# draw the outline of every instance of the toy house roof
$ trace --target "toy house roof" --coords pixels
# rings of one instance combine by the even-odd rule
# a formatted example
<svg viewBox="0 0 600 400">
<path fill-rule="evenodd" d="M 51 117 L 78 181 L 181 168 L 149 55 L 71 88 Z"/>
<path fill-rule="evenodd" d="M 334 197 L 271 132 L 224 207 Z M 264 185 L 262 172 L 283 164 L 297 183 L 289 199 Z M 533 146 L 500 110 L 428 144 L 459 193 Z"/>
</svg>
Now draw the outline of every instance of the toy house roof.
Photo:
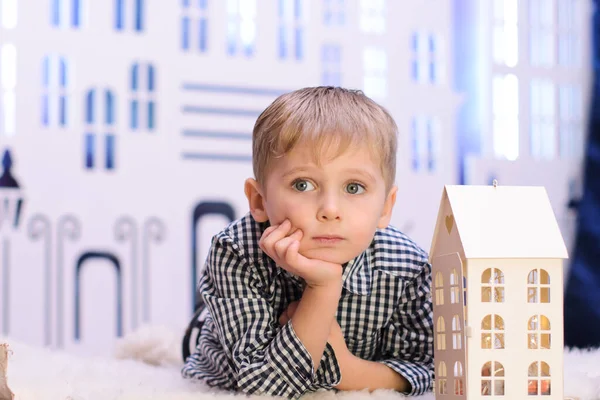
<svg viewBox="0 0 600 400">
<path fill-rule="evenodd" d="M 436 241 L 444 237 L 446 224 L 454 224 L 459 235 L 462 253 L 465 258 L 568 258 L 567 250 L 545 188 L 529 186 L 507 186 L 447 185 L 444 189 L 431 248 L 431 255 L 435 254 Z M 445 215 L 444 209 L 451 210 L 452 216 Z M 444 207 L 446 200 L 449 204 Z"/>
</svg>

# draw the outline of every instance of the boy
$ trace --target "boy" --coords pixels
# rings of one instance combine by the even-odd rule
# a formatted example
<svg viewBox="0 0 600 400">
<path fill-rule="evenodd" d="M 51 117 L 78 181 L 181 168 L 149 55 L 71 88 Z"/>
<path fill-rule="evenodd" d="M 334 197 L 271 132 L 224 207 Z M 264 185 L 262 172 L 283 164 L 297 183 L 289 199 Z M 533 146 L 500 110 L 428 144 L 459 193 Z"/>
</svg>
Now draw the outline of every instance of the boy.
<svg viewBox="0 0 600 400">
<path fill-rule="evenodd" d="M 202 301 L 184 339 L 184 377 L 203 380 L 208 385 L 255 394 L 265 394 L 295 398 L 320 389 L 354 390 L 388 388 L 415 396 L 429 390 L 433 380 L 433 346 L 430 266 L 425 252 L 398 230 L 388 226 L 398 190 L 394 184 L 396 165 L 397 129 L 391 115 L 361 92 L 329 87 L 304 88 L 279 96 L 257 119 L 253 133 L 253 166 L 255 178 L 244 182 L 250 212 L 214 237 L 199 285 Z"/>
</svg>

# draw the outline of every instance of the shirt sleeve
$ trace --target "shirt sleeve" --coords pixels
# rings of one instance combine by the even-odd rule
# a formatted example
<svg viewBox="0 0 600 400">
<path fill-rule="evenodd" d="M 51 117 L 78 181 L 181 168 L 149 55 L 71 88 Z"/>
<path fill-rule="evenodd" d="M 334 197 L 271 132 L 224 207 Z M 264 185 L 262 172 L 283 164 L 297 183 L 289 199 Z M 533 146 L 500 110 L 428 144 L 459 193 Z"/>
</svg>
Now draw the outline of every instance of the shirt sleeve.
<svg viewBox="0 0 600 400">
<path fill-rule="evenodd" d="M 406 285 L 398 307 L 383 335 L 383 358 L 380 362 L 386 365 L 407 379 L 412 386 L 408 395 L 420 395 L 431 389 L 433 378 L 433 327 L 431 293 L 431 264 L 425 263 L 420 273 Z"/>
<path fill-rule="evenodd" d="M 339 382 L 341 375 L 331 345 L 326 348 L 319 367 L 319 374 L 315 374 L 311 355 L 297 336 L 290 322 L 282 327 L 279 326 L 277 312 L 269 302 L 264 283 L 250 259 L 243 255 L 243 251 L 233 239 L 222 234 L 214 238 L 208 258 L 206 268 L 200 283 L 200 290 L 218 331 L 221 344 L 231 365 L 239 391 L 250 394 L 262 394 L 292 398 L 298 398 L 315 386 L 322 387 L 332 387 Z"/>
</svg>

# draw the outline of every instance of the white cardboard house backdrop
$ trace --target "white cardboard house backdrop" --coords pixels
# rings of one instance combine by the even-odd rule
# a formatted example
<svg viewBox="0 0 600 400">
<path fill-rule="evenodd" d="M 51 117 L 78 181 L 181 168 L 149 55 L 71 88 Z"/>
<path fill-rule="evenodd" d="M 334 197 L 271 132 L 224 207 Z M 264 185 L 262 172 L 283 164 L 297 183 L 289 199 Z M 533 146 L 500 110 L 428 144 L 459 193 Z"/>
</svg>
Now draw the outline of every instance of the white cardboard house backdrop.
<svg viewBox="0 0 600 400">
<path fill-rule="evenodd" d="M 24 342 L 98 354 L 110 349 L 116 337 L 146 323 L 183 327 L 192 312 L 196 272 L 202 265 L 211 236 L 230 219 L 245 214 L 247 207 L 241 185 L 251 173 L 250 133 L 257 114 L 281 93 L 308 85 L 335 84 L 361 89 L 391 111 L 401 131 L 397 180 L 401 190 L 392 221 L 425 248 L 430 246 L 442 185 L 457 182 L 457 116 L 464 98 L 455 91 L 453 2 L 449 0 L 188 0 L 172 1 L 154 0 L 0 0 L 0 156 L 4 156 L 2 167 L 0 246 L 0 333 Z M 490 52 L 493 26 L 485 21 L 512 25 L 508 11 L 498 20 L 498 10 L 512 11 L 519 23 L 518 43 L 527 43 L 531 16 L 538 11 L 514 0 L 495 0 L 496 8 L 471 0 L 464 2 L 479 25 L 481 41 L 472 51 L 485 59 L 477 76 L 484 80 L 481 107 L 475 114 L 482 122 L 478 134 L 484 144 L 467 173 L 468 183 L 484 184 L 494 175 L 502 185 L 537 184 L 546 186 L 566 237 L 571 228 L 565 204 L 581 158 L 573 157 L 535 160 L 527 154 L 529 84 L 538 72 L 554 86 L 585 87 L 588 0 L 546 0 L 536 6 L 550 10 L 553 22 L 564 4 L 570 7 L 566 27 L 557 23 L 544 28 L 558 48 L 566 34 L 577 56 L 573 65 L 561 66 L 558 55 L 551 67 L 529 68 L 528 46 L 518 46 L 519 63 L 501 67 Z M 501 134 L 491 128 L 493 78 L 500 73 L 519 77 L 518 95 L 524 105 L 519 116 L 523 155 L 516 161 L 498 160 L 490 143 Z M 568 115 L 574 137 L 582 139 L 582 93 Z M 550 140 L 558 140 L 560 116 L 554 108 Z"/>
</svg>

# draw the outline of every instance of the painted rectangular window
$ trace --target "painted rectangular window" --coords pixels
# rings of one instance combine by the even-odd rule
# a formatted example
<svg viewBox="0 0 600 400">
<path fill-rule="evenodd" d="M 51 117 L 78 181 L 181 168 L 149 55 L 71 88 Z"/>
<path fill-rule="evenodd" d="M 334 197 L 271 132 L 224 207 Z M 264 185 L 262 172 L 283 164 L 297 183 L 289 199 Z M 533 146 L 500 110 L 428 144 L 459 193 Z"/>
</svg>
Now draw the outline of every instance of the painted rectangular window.
<svg viewBox="0 0 600 400">
<path fill-rule="evenodd" d="M 85 135 L 84 147 L 85 161 L 85 168 L 90 169 L 94 167 L 95 142 L 95 134 L 89 133 Z"/>
<path fill-rule="evenodd" d="M 375 99 L 384 99 L 387 95 L 387 56 L 386 51 L 380 48 L 372 47 L 368 47 L 363 50 L 364 91 L 366 95 Z"/>
<path fill-rule="evenodd" d="M 513 161 L 517 159 L 519 155 L 519 93 L 518 80 L 516 76 L 512 74 L 495 76 L 492 81 L 492 111 L 493 119 L 492 123 L 493 143 L 493 151 L 496 157 Z"/>
<path fill-rule="evenodd" d="M 123 30 L 124 28 L 125 5 L 125 0 L 114 0 L 115 2 L 115 29 L 119 31 Z"/>
<path fill-rule="evenodd" d="M 545 0 L 529 0 L 529 52 L 530 62 L 532 66 L 548 67 L 553 65 L 555 56 L 554 53 L 554 12 L 555 10 L 553 2 Z"/>
<path fill-rule="evenodd" d="M 144 25 L 143 27 L 144 15 L 144 5 L 143 0 L 134 0 L 135 2 L 135 30 L 139 32 L 143 31 Z"/>
<path fill-rule="evenodd" d="M 345 23 L 345 0 L 323 0 L 323 21 L 324 25 L 329 26 L 343 26 Z"/>
<path fill-rule="evenodd" d="M 145 7 L 144 0 L 114 0 L 114 30 L 121 31 L 125 30 L 127 26 L 129 26 L 138 32 L 144 31 Z M 130 13 L 126 12 L 130 10 Z"/>
<path fill-rule="evenodd" d="M 496 63 L 505 65 L 509 67 L 514 67 L 518 61 L 518 4 L 517 0 L 493 0 L 493 25 L 492 40 L 493 58 Z"/>
<path fill-rule="evenodd" d="M 115 168 L 115 135 L 111 134 L 107 134 L 105 137 L 105 169 L 111 170 Z"/>
<path fill-rule="evenodd" d="M 558 114 L 560 145 L 560 154 L 561 158 L 580 158 L 583 154 L 583 147 L 585 132 L 583 128 L 582 113 L 582 98 L 580 86 L 572 84 L 566 84 L 559 87 L 558 98 L 558 106 L 559 110 Z"/>
<path fill-rule="evenodd" d="M 53 27 L 64 28 L 69 27 L 78 28 L 82 26 L 82 14 L 83 0 L 50 0 L 50 22 Z"/>
<path fill-rule="evenodd" d="M 361 31 L 365 33 L 378 34 L 384 34 L 386 30 L 386 0 L 360 0 L 360 18 L 359 22 Z"/>
<path fill-rule="evenodd" d="M 538 79 L 531 80 L 530 89 L 530 152 L 532 157 L 538 159 L 555 159 L 557 151 L 557 145 L 555 121 L 555 89 L 553 81 Z"/>
<path fill-rule="evenodd" d="M 341 46 L 336 44 L 324 44 L 322 48 L 322 75 L 321 84 L 327 86 L 341 86 Z"/>
<path fill-rule="evenodd" d="M 17 24 L 17 14 L 18 8 L 17 4 L 18 0 L 2 0 L 0 3 L 0 15 L 2 28 L 9 30 L 15 28 Z"/>
<path fill-rule="evenodd" d="M 0 49 L 0 85 L 2 92 L 0 121 L 3 123 L 0 127 L 0 132 L 7 136 L 13 136 L 16 132 L 16 98 L 15 94 L 17 79 L 17 53 L 15 45 L 11 44 L 3 44 Z"/>
<path fill-rule="evenodd" d="M 410 39 L 410 46 L 412 54 L 411 67 L 411 77 L 415 82 L 424 83 L 442 83 L 445 78 L 445 65 L 443 57 L 443 43 L 440 35 L 421 33 L 423 32 L 413 32 Z"/>
<path fill-rule="evenodd" d="M 557 0 L 558 44 L 558 61 L 561 66 L 568 66 L 577 67 L 581 65 L 580 54 L 580 45 L 581 41 L 578 32 L 578 22 L 580 1 L 574 0 Z"/>
<path fill-rule="evenodd" d="M 278 51 L 280 59 L 286 59 L 292 57 L 297 60 L 302 60 L 304 57 L 304 43 L 303 0 L 278 0 L 278 13 L 279 17 L 278 40 Z"/>
<path fill-rule="evenodd" d="M 423 162 L 426 152 L 426 144 L 423 139 L 425 130 L 425 117 L 421 116 L 413 116 L 411 120 L 411 127 L 410 131 L 411 135 L 411 167 L 414 172 L 419 172 L 423 166 Z"/>
<path fill-rule="evenodd" d="M 155 67 L 150 64 L 140 64 L 136 63 L 131 67 L 130 80 L 131 95 L 130 106 L 130 130 L 145 129 L 154 130 L 156 126 L 156 103 L 155 99 L 156 85 L 156 78 Z"/>
<path fill-rule="evenodd" d="M 427 164 L 429 172 L 433 172 L 437 170 L 440 156 L 441 124 L 439 118 L 435 117 L 431 117 L 427 119 Z"/>
<path fill-rule="evenodd" d="M 42 125 L 49 126 L 54 122 L 59 126 L 66 127 L 68 123 L 69 95 L 69 81 L 70 67 L 66 58 L 53 55 L 44 57 L 42 64 Z"/>
<path fill-rule="evenodd" d="M 227 28 L 227 54 L 234 55 L 241 53 L 247 56 L 252 56 L 255 50 L 256 30 L 256 16 L 257 8 L 256 0 L 227 0 L 227 13 L 228 17 Z"/>
</svg>

